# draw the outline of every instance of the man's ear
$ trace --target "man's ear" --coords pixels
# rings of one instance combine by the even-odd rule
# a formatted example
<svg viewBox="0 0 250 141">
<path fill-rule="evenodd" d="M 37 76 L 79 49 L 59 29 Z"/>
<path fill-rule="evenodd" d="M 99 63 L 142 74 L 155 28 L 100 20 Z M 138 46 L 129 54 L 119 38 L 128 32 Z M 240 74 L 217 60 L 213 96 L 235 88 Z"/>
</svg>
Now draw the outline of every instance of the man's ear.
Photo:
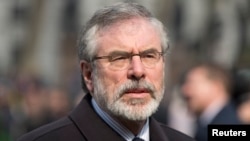
<svg viewBox="0 0 250 141">
<path fill-rule="evenodd" d="M 81 73 L 86 86 L 89 91 L 89 92 L 93 92 L 93 87 L 92 76 L 91 78 L 92 74 L 92 71 L 91 64 L 84 60 L 81 60 L 80 63 Z"/>
</svg>

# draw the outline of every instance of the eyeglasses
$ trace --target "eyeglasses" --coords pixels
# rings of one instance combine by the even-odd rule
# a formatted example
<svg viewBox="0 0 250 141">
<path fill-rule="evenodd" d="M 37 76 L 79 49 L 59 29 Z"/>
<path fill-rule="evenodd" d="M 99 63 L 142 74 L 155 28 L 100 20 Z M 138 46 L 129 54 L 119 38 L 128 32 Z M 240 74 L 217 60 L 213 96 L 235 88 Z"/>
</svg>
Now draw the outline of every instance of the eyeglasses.
<svg viewBox="0 0 250 141">
<path fill-rule="evenodd" d="M 109 54 L 111 55 L 105 56 L 97 56 L 93 58 L 93 62 L 95 60 L 103 59 L 107 59 L 107 63 L 106 63 L 108 67 L 112 70 L 123 70 L 129 67 L 130 64 L 133 56 L 139 56 L 144 67 L 149 68 L 154 68 L 155 66 L 159 61 L 162 56 L 163 56 L 164 52 L 158 52 L 158 51 L 154 49 L 150 49 L 145 51 L 138 53 L 140 54 L 134 54 L 126 52 L 118 51 L 116 51 Z"/>
</svg>

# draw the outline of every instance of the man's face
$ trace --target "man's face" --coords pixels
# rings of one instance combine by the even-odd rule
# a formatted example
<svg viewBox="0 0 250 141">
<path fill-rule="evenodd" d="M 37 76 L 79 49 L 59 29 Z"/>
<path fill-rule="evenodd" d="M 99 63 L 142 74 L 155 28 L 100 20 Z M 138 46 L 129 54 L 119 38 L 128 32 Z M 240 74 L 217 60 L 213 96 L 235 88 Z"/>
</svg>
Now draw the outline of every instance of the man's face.
<svg viewBox="0 0 250 141">
<path fill-rule="evenodd" d="M 215 90 L 216 84 L 208 78 L 206 73 L 207 73 L 205 69 L 199 67 L 192 70 L 187 74 L 186 79 L 184 83 L 181 88 L 183 94 L 187 101 L 187 103 L 191 111 L 198 115 L 202 113 L 204 110 L 210 103 L 216 94 L 214 90 Z"/>
<path fill-rule="evenodd" d="M 93 86 L 93 96 L 99 105 L 107 112 L 116 116 L 131 120 L 144 120 L 155 112 L 163 96 L 164 86 L 164 64 L 162 56 L 157 63 L 155 63 L 153 68 L 146 68 L 142 63 L 139 56 L 133 56 L 129 65 L 126 69 L 118 70 L 110 69 L 108 59 L 104 59 L 96 60 L 95 64 L 94 73 L 92 74 Z M 147 50 L 155 50 L 162 53 L 161 43 L 159 34 L 149 22 L 142 19 L 135 18 L 123 21 L 115 24 L 105 29 L 99 34 L 98 43 L 97 56 L 106 56 L 113 52 L 123 52 L 135 54 L 138 54 Z"/>
</svg>

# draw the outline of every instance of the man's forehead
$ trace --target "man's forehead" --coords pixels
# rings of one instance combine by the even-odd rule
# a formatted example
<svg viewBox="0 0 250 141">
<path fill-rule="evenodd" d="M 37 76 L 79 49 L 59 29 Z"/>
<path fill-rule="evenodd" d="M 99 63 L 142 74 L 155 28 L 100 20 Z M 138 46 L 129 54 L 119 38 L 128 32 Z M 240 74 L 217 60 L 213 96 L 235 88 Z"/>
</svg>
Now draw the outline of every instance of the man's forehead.
<svg viewBox="0 0 250 141">
<path fill-rule="evenodd" d="M 132 35 L 136 34 L 139 30 L 149 30 L 153 32 L 155 31 L 155 27 L 147 20 L 145 18 L 135 17 L 133 18 L 127 19 L 118 21 L 109 25 L 101 30 L 99 34 L 101 37 L 104 34 L 109 33 L 113 34 L 117 33 L 122 34 Z"/>
<path fill-rule="evenodd" d="M 108 27 L 104 28 L 103 30 L 99 32 L 97 43 L 98 48 L 96 53 L 99 54 L 100 51 L 102 55 L 104 55 L 113 51 L 117 50 L 129 52 L 141 52 L 148 49 L 153 48 L 158 49 L 156 50 L 161 51 L 161 40 L 160 35 L 157 31 L 153 25 L 148 19 L 140 18 L 131 18 L 133 19 L 128 19 L 124 20 L 114 23 Z"/>
</svg>

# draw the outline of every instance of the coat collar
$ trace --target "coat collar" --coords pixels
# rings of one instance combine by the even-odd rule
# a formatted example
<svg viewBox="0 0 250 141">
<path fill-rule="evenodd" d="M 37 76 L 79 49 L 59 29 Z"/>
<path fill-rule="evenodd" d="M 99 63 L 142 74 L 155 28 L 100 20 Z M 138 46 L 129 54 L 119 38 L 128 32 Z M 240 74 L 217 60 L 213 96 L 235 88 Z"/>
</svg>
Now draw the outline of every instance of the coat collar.
<svg viewBox="0 0 250 141">
<path fill-rule="evenodd" d="M 149 124 L 150 128 L 149 126 L 150 130 L 150 141 L 169 141 L 168 137 L 167 137 L 165 132 L 163 130 L 160 124 L 160 123 L 157 122 L 154 118 L 150 118 L 150 126 Z"/>
<path fill-rule="evenodd" d="M 109 141 L 113 140 L 118 141 L 125 141 L 121 136 L 104 122 L 97 114 L 94 110 L 91 104 L 91 98 L 90 94 L 87 94 L 82 100 L 76 108 L 70 113 L 69 117 L 74 123 L 77 127 L 83 136 L 89 141 Z M 152 118 L 150 118 L 150 140 L 153 141 L 168 141 L 168 140 L 160 125 L 157 121 Z"/>
<path fill-rule="evenodd" d="M 113 141 L 111 140 L 120 141 L 124 141 L 124 139 L 104 122 L 95 112 L 91 104 L 91 98 L 90 94 L 87 94 L 82 100 L 77 107 L 73 110 L 69 116 L 74 123 L 80 131 L 85 138 L 89 141 Z"/>
</svg>

